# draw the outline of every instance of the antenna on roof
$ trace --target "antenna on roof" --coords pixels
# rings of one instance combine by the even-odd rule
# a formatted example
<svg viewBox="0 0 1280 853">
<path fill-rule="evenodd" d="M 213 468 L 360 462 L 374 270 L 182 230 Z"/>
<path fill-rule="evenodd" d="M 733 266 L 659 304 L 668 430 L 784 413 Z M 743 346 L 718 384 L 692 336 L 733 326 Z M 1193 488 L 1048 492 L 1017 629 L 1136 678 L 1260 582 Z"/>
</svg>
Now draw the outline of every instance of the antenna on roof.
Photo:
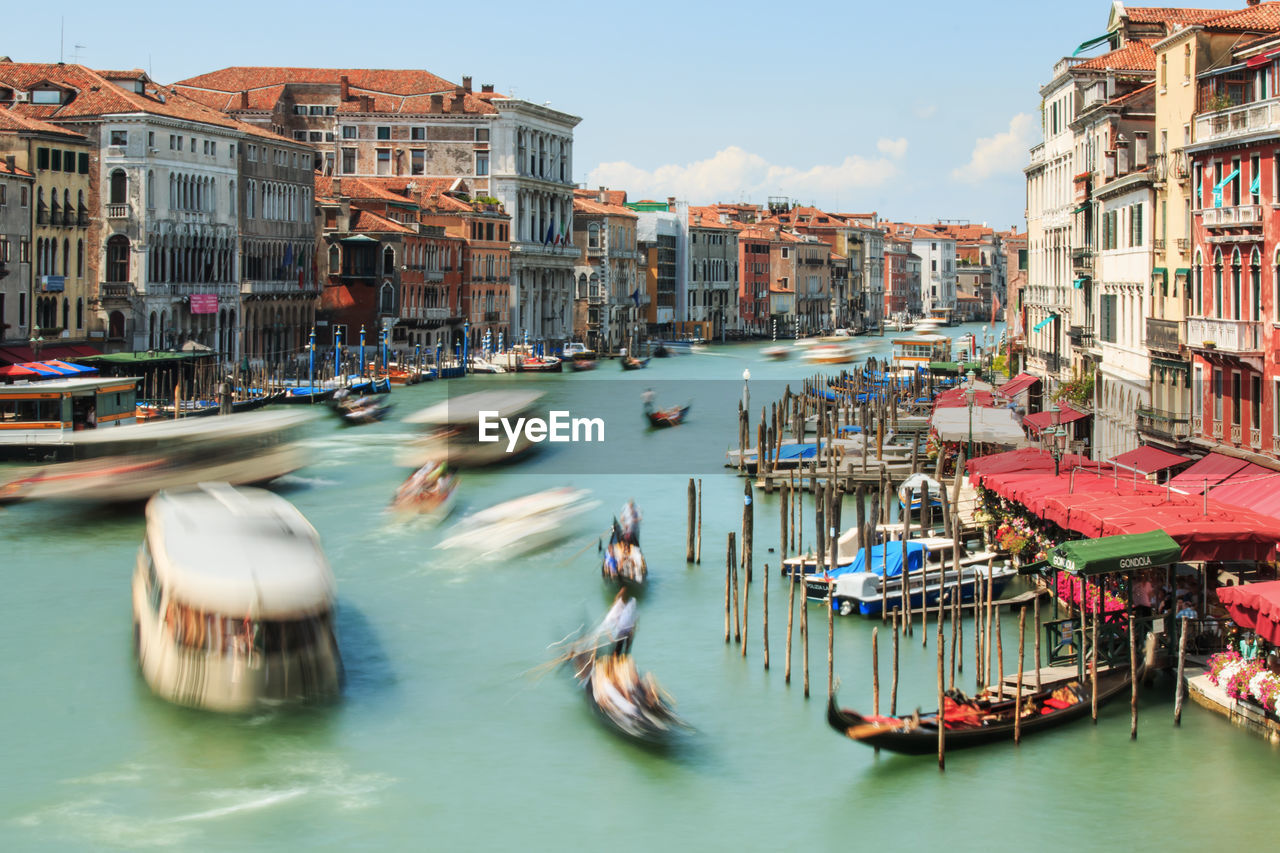
<svg viewBox="0 0 1280 853">
<path fill-rule="evenodd" d="M 62 64 L 64 60 L 65 27 L 65 16 L 60 19 L 60 46 L 59 63 Z"/>
<path fill-rule="evenodd" d="M 86 48 L 86 45 L 79 44 L 75 44 L 73 47 L 73 63 L 78 64 L 80 57 L 80 51 Z"/>
</svg>

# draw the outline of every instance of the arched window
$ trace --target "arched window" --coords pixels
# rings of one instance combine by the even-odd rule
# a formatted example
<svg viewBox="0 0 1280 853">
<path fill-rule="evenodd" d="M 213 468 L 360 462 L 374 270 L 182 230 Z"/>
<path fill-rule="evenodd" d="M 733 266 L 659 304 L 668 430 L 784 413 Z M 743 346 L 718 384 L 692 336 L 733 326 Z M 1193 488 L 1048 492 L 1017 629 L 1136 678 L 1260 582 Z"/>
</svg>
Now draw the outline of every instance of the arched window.
<svg viewBox="0 0 1280 853">
<path fill-rule="evenodd" d="M 1261 256 L 1259 250 L 1255 247 L 1251 255 L 1250 264 L 1250 300 L 1251 304 L 1250 319 L 1255 322 L 1261 321 L 1262 309 L 1261 282 Z"/>
<path fill-rule="evenodd" d="M 1215 317 L 1222 318 L 1223 300 L 1223 263 L 1221 251 L 1217 250 L 1214 257 L 1214 300 L 1213 305 Z"/>
<path fill-rule="evenodd" d="M 148 348 L 154 351 L 157 347 L 157 317 L 156 312 L 152 311 L 149 318 L 149 341 Z"/>
<path fill-rule="evenodd" d="M 155 205 L 154 194 L 154 172 L 149 170 L 147 174 L 146 191 L 146 204 L 149 209 L 154 209 Z"/>
<path fill-rule="evenodd" d="M 177 184 L 176 177 L 173 173 L 169 173 L 169 207 L 172 209 L 176 209 L 178 204 L 177 191 Z"/>
<path fill-rule="evenodd" d="M 107 250 L 107 280 L 113 282 L 124 282 L 129 281 L 130 249 L 130 241 L 125 235 L 117 234 L 108 239 L 106 246 Z"/>
<path fill-rule="evenodd" d="M 69 328 L 70 324 L 70 303 L 68 298 L 64 296 L 62 303 L 62 328 L 65 329 Z"/>
<path fill-rule="evenodd" d="M 380 291 L 379 312 L 383 314 L 391 314 L 395 313 L 395 293 L 393 285 L 390 281 L 384 281 Z"/>
<path fill-rule="evenodd" d="M 340 253 L 339 248 L 336 244 L 330 246 L 328 254 L 328 271 L 330 275 L 337 275 L 340 271 Z"/>
<path fill-rule="evenodd" d="M 83 297 L 78 297 L 76 304 L 76 328 L 79 330 L 84 328 L 84 321 L 83 314 L 84 302 Z"/>
<path fill-rule="evenodd" d="M 88 211 L 85 204 L 84 191 L 80 190 L 78 193 L 77 204 L 78 225 L 83 227 L 89 225 L 88 215 Z"/>
<path fill-rule="evenodd" d="M 1197 316 L 1203 316 L 1203 259 L 1201 253 L 1197 250 L 1192 269 L 1192 291 L 1189 295 L 1191 304 L 1191 314 Z M 1280 253 L 1277 253 L 1277 292 L 1280 293 Z"/>
<path fill-rule="evenodd" d="M 229 181 L 229 212 L 231 215 L 235 215 L 237 206 L 236 191 L 236 185 L 234 180 Z"/>
<path fill-rule="evenodd" d="M 1238 248 L 1233 250 L 1231 264 L 1231 306 L 1232 318 L 1238 320 L 1242 317 L 1241 309 L 1242 295 L 1241 264 L 1241 256 Z"/>
<path fill-rule="evenodd" d="M 81 278 L 85 275 L 84 267 L 85 258 L 84 247 L 84 241 L 82 239 L 77 241 L 77 256 L 76 275 Z"/>
<path fill-rule="evenodd" d="M 115 169 L 110 176 L 109 204 L 118 205 L 127 203 L 127 177 L 125 172 L 121 169 Z"/>
<path fill-rule="evenodd" d="M 119 340 L 123 339 L 125 330 L 124 325 L 124 316 L 122 312 L 117 310 L 110 313 L 108 323 L 108 338 L 115 340 Z"/>
<path fill-rule="evenodd" d="M 62 246 L 63 257 L 62 270 L 62 274 L 64 278 L 69 276 L 70 248 L 69 240 L 64 238 Z"/>
<path fill-rule="evenodd" d="M 591 223 L 588 227 L 588 248 L 593 249 L 600 249 L 600 230 L 599 225 L 595 223 Z"/>
<path fill-rule="evenodd" d="M 384 274 L 393 274 L 395 269 L 395 256 L 393 248 L 390 246 L 384 247 L 383 258 L 383 270 Z"/>
</svg>

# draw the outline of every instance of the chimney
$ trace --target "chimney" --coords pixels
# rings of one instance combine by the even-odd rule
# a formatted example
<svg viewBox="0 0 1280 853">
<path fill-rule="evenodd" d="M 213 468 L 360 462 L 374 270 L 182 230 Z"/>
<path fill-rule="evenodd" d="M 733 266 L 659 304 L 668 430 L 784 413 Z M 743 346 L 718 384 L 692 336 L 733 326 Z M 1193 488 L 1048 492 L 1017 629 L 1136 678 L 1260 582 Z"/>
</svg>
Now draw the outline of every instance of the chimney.
<svg viewBox="0 0 1280 853">
<path fill-rule="evenodd" d="M 1115 178 L 1117 174 L 1117 152 L 1113 150 L 1104 151 L 1104 180 L 1110 180 Z"/>
<path fill-rule="evenodd" d="M 361 110 L 364 112 L 373 112 L 374 106 L 373 96 L 369 95 L 362 95 L 360 99 L 361 101 Z"/>
<path fill-rule="evenodd" d="M 608 196 L 606 187 L 602 186 L 598 188 L 598 193 L 597 198 L 599 203 L 603 204 L 607 204 Z"/>
<path fill-rule="evenodd" d="M 432 114 L 436 114 L 443 113 L 444 109 L 443 102 L 443 95 L 439 94 L 432 94 L 430 97 L 430 103 L 429 112 Z"/>
<path fill-rule="evenodd" d="M 1116 177 L 1127 175 L 1132 170 L 1131 143 L 1123 134 L 1119 134 L 1115 142 L 1116 148 Z"/>
<path fill-rule="evenodd" d="M 455 88 L 455 92 L 452 100 L 450 104 L 450 113 L 461 113 L 465 112 L 465 93 L 463 87 L 460 86 Z"/>
<path fill-rule="evenodd" d="M 342 197 L 342 179 L 339 177 L 333 177 L 331 184 L 331 189 L 332 195 L 336 200 Z"/>
<path fill-rule="evenodd" d="M 244 110 L 249 110 L 249 98 L 247 90 L 241 90 L 239 97 L 239 109 Z"/>
<path fill-rule="evenodd" d="M 667 207 L 669 212 L 675 212 L 676 206 L 676 197 L 667 197 Z"/>
<path fill-rule="evenodd" d="M 482 84 L 481 92 L 485 94 L 494 94 L 494 84 L 490 83 L 485 83 L 487 84 Z"/>
<path fill-rule="evenodd" d="M 472 76 L 462 76 L 462 89 L 467 93 L 472 93 Z"/>
<path fill-rule="evenodd" d="M 14 171 L 16 167 L 16 155 L 9 154 L 5 156 L 5 161 L 8 171 Z"/>
<path fill-rule="evenodd" d="M 349 75 L 340 75 L 340 101 L 346 101 L 350 99 L 349 84 Z"/>
<path fill-rule="evenodd" d="M 1134 135 L 1133 160 L 1133 167 L 1136 172 L 1144 169 L 1148 166 L 1149 154 L 1149 132 L 1145 131 L 1136 131 Z"/>
</svg>

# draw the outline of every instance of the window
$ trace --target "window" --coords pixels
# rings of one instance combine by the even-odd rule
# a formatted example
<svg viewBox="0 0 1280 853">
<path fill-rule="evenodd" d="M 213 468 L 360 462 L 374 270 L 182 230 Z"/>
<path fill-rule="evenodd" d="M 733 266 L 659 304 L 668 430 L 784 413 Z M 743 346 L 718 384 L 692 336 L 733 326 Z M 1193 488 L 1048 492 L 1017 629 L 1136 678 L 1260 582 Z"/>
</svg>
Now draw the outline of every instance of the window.
<svg viewBox="0 0 1280 853">
<path fill-rule="evenodd" d="M 1217 422 L 1221 422 L 1223 417 L 1223 375 L 1221 369 L 1214 369 L 1212 374 L 1213 378 L 1213 419 Z"/>
<path fill-rule="evenodd" d="M 1161 54 L 1160 81 L 1160 86 L 1162 90 L 1167 87 L 1168 65 L 1168 57 L 1167 53 Z"/>
<path fill-rule="evenodd" d="M 475 142 L 488 142 L 490 138 L 490 132 L 488 128 L 476 128 L 475 133 Z"/>
<path fill-rule="evenodd" d="M 154 149 L 155 145 L 155 135 L 154 131 L 148 131 L 147 138 L 147 143 L 148 147 Z"/>
<path fill-rule="evenodd" d="M 1189 42 L 1184 45 L 1184 69 L 1183 80 L 1184 84 L 1189 84 L 1191 77 L 1191 46 Z"/>
<path fill-rule="evenodd" d="M 1118 296 L 1113 294 L 1105 294 L 1100 297 L 1099 336 L 1103 342 L 1116 343 L 1117 311 L 1117 304 Z"/>
<path fill-rule="evenodd" d="M 3 184 L 0 184 L 0 206 L 3 206 L 7 204 L 7 185 Z M 4 260 L 1 257 L 0 260 Z"/>
<path fill-rule="evenodd" d="M 1242 384 L 1240 372 L 1232 371 L 1232 424 L 1238 427 L 1241 423 L 1241 398 Z"/>
<path fill-rule="evenodd" d="M 335 140 L 335 135 L 331 132 L 324 132 L 324 141 L 331 142 Z"/>
<path fill-rule="evenodd" d="M 302 130 L 295 130 L 293 133 L 293 139 L 300 141 L 306 141 L 307 137 L 307 132 Z"/>
<path fill-rule="evenodd" d="M 124 171 L 120 169 L 116 169 L 111 174 L 110 179 L 109 204 L 118 205 L 127 203 L 127 192 L 128 184 L 127 177 Z M 124 279 L 115 279 L 118 281 Z"/>
<path fill-rule="evenodd" d="M 341 154 L 342 154 L 341 171 L 344 174 L 354 174 L 356 171 L 356 148 L 343 148 Z"/>
<path fill-rule="evenodd" d="M 307 115 L 307 106 L 298 104 L 294 106 L 294 114 L 299 115 Z"/>
<path fill-rule="evenodd" d="M 410 173 L 413 175 L 422 175 L 425 171 L 425 151 L 421 149 L 416 149 L 411 151 L 411 166 Z"/>
<path fill-rule="evenodd" d="M 76 170 L 76 153 L 72 151 L 64 151 L 63 156 L 63 171 L 69 173 L 74 173 Z"/>
<path fill-rule="evenodd" d="M 416 141 L 424 141 L 426 138 L 425 127 L 418 126 L 410 128 L 410 139 Z"/>
<path fill-rule="evenodd" d="M 59 149 L 51 149 L 51 160 L 50 169 L 53 171 L 62 171 L 62 151 Z"/>
<path fill-rule="evenodd" d="M 44 89 L 42 90 L 33 90 L 30 94 L 32 104 L 51 105 L 61 104 L 61 95 L 60 91 L 53 89 Z"/>
<path fill-rule="evenodd" d="M 383 268 L 384 274 L 393 274 L 395 270 L 395 257 L 393 248 L 390 245 L 384 248 L 383 257 Z"/>
<path fill-rule="evenodd" d="M 307 135 L 310 142 L 320 142 L 323 138 L 322 132 L 318 131 L 312 131 Z M 293 167 L 297 169 L 297 155 L 296 152 L 293 156 Z"/>
<path fill-rule="evenodd" d="M 321 105 L 313 105 L 309 107 L 309 114 L 315 116 L 324 115 L 324 107 Z"/>
<path fill-rule="evenodd" d="M 331 116 L 336 114 L 336 106 L 326 106 L 324 109 L 324 115 Z"/>
<path fill-rule="evenodd" d="M 1256 154 L 1251 157 L 1250 164 L 1250 203 L 1256 205 L 1261 203 L 1261 179 L 1260 156 Z"/>
<path fill-rule="evenodd" d="M 1262 389 L 1262 377 L 1256 373 L 1251 376 L 1251 393 L 1250 397 L 1251 421 L 1251 428 L 1258 431 L 1261 427 Z"/>
<path fill-rule="evenodd" d="M 1142 220 L 1143 204 L 1139 203 L 1131 206 L 1130 221 L 1130 247 L 1140 247 L 1143 243 L 1143 222 Z"/>
<path fill-rule="evenodd" d="M 169 137 L 169 146 L 170 150 L 177 150 L 177 137 L 171 134 Z"/>
<path fill-rule="evenodd" d="M 391 175 L 391 150 L 387 148 L 376 149 L 376 175 Z"/>
<path fill-rule="evenodd" d="M 381 140 L 391 140 L 391 128 L 388 126 L 378 126 L 376 129 L 376 139 Z"/>
<path fill-rule="evenodd" d="M 84 242 L 82 239 L 77 241 L 77 256 L 76 273 L 77 277 L 84 277 L 85 259 L 85 253 Z"/>
<path fill-rule="evenodd" d="M 258 158 L 257 153 L 258 150 L 256 145 L 251 144 L 247 146 L 247 159 L 251 162 L 256 162 Z"/>
<path fill-rule="evenodd" d="M 1229 186 L 1229 204 L 1232 206 L 1239 206 L 1241 195 L 1240 191 L 1241 183 L 1241 162 L 1239 158 L 1234 158 L 1232 162 L 1231 180 Z"/>
<path fill-rule="evenodd" d="M 124 282 L 129 280 L 129 267 L 130 243 L 126 236 L 117 234 L 107 240 L 107 269 L 108 275 L 107 280 L 113 282 Z"/>
<path fill-rule="evenodd" d="M 354 126 L 342 126 L 341 133 L 343 139 L 357 139 L 357 128 Z"/>
<path fill-rule="evenodd" d="M 591 223 L 588 227 L 588 249 L 600 249 L 600 230 L 599 225 L 595 223 Z M 694 267 L 696 279 L 696 264 Z"/>
<path fill-rule="evenodd" d="M 489 152 L 477 152 L 475 156 L 475 174 L 478 176 L 487 176 L 489 173 Z"/>
</svg>

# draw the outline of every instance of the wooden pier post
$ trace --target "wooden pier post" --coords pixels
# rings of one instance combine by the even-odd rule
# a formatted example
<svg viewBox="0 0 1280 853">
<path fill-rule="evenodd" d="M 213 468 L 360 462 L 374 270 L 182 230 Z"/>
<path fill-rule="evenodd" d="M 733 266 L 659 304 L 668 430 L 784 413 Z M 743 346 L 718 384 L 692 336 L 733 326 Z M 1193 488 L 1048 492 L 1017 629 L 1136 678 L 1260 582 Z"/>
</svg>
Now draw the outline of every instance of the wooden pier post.
<svg viewBox="0 0 1280 853">
<path fill-rule="evenodd" d="M 1024 604 L 1020 609 L 1019 616 L 1018 671 L 1017 675 L 1015 701 L 1015 717 L 1014 736 L 1015 744 L 1020 744 L 1023 683 L 1023 661 L 1025 645 L 1025 638 L 1026 608 Z"/>
<path fill-rule="evenodd" d="M 1187 619 L 1184 615 L 1179 621 L 1180 629 L 1177 674 L 1177 680 L 1175 692 L 1174 719 L 1175 726 L 1180 726 L 1180 720 L 1185 690 L 1184 678 L 1187 623 Z"/>
<path fill-rule="evenodd" d="M 1003 657 L 1002 634 L 1002 621 L 997 610 L 996 612 L 994 626 L 997 654 L 997 668 L 996 677 L 998 680 L 998 698 L 1003 701 L 1004 695 L 1004 678 Z"/>
<path fill-rule="evenodd" d="M 701 559 L 702 529 L 702 479 L 698 477 L 697 486 L 697 533 L 695 563 L 700 565 Z"/>
<path fill-rule="evenodd" d="M 739 562 L 735 546 L 735 540 L 731 538 L 730 543 L 731 552 L 732 596 L 734 631 L 734 639 L 736 643 L 741 642 L 741 627 L 742 629 L 740 601 Z M 734 535 L 731 530 L 730 535 Z"/>
<path fill-rule="evenodd" d="M 899 609 L 894 609 L 892 619 L 893 636 L 892 649 L 892 670 L 890 704 L 890 716 L 896 715 L 896 705 L 899 677 L 899 655 L 900 615 Z"/>
<path fill-rule="evenodd" d="M 1098 700 L 1098 633 L 1099 613 L 1096 604 L 1094 618 L 1092 624 L 1092 640 L 1091 659 L 1092 663 L 1091 716 L 1093 723 L 1097 724 Z M 1101 596 L 1095 596 L 1096 600 Z"/>
<path fill-rule="evenodd" d="M 769 566 L 766 562 L 763 567 L 763 601 L 762 605 L 763 615 L 762 636 L 763 634 L 763 661 L 765 670 L 769 670 L 769 630 L 768 626 L 769 614 Z"/>
<path fill-rule="evenodd" d="M 753 488 L 749 478 L 745 481 L 744 492 L 742 554 L 742 562 L 745 575 L 745 589 L 742 608 L 742 656 L 746 657 L 748 625 L 749 591 L 752 578 L 754 511 L 754 503 Z"/>
<path fill-rule="evenodd" d="M 937 648 L 937 664 L 936 668 L 937 680 L 937 742 L 938 764 L 940 772 L 945 770 L 945 712 L 944 643 L 942 631 L 942 619 L 940 610 L 937 622 L 936 642 Z M 922 610 L 927 610 L 922 604 Z"/>
<path fill-rule="evenodd" d="M 911 474 L 919 473 L 919 451 L 920 433 L 918 430 L 913 433 L 913 438 L 911 456 Z"/>
<path fill-rule="evenodd" d="M 792 652 L 793 623 L 795 608 L 795 597 L 796 575 L 797 569 L 792 568 L 789 579 L 789 607 L 786 634 L 786 656 L 784 668 L 784 683 L 789 685 L 791 678 Z"/>
<path fill-rule="evenodd" d="M 957 594 L 959 590 L 958 584 L 956 590 L 948 592 L 948 612 L 951 624 L 951 645 L 949 655 L 949 677 L 948 682 L 949 688 L 955 688 L 957 657 L 960 653 L 958 649 L 958 612 L 959 607 Z"/>
<path fill-rule="evenodd" d="M 827 596 L 825 600 L 826 604 L 828 628 L 827 648 L 828 700 L 834 695 L 834 615 L 832 593 L 833 587 L 829 587 Z"/>
<path fill-rule="evenodd" d="M 1131 612 L 1128 617 L 1131 694 L 1131 740 L 1136 740 L 1138 735 L 1138 698 L 1137 655 L 1134 617 Z"/>
<path fill-rule="evenodd" d="M 985 633 L 984 646 L 984 672 L 983 679 L 984 685 L 989 684 L 991 675 L 992 638 L 994 609 L 993 608 L 993 558 L 988 560 L 987 573 L 987 583 L 985 593 L 986 612 L 984 626 Z"/>
<path fill-rule="evenodd" d="M 1034 648 L 1035 660 L 1035 689 L 1037 693 L 1042 689 L 1041 675 L 1041 632 L 1040 599 L 1038 595 L 1034 600 L 1033 604 L 1035 627 Z"/>
<path fill-rule="evenodd" d="M 730 642 L 731 628 L 731 601 L 732 595 L 731 591 L 733 571 L 735 561 L 734 546 L 734 532 L 729 532 L 727 541 L 726 556 L 725 592 L 724 597 L 725 612 L 724 627 L 724 637 L 726 645 Z"/>
<path fill-rule="evenodd" d="M 871 647 L 872 657 L 873 715 L 879 716 L 880 700 L 880 688 L 878 664 L 878 627 L 873 627 Z"/>
<path fill-rule="evenodd" d="M 688 524 L 686 559 L 686 563 L 694 563 L 694 557 L 696 514 L 696 503 L 694 478 L 690 478 L 688 484 L 688 508 L 687 512 Z"/>
<path fill-rule="evenodd" d="M 915 490 L 908 490 L 906 501 L 902 506 L 903 526 L 901 550 L 902 564 L 902 588 L 903 592 L 901 596 L 905 633 L 909 636 L 913 633 L 910 590 L 910 570 L 908 556 L 908 542 L 910 538 L 910 522 L 911 504 L 913 503 Z M 882 595 L 882 606 L 885 606 L 885 599 Z"/>
<path fill-rule="evenodd" d="M 779 548 L 781 561 L 785 561 L 788 555 L 787 540 L 788 523 L 789 501 L 789 494 L 787 489 L 779 488 L 779 495 L 780 525 L 780 544 Z"/>
<path fill-rule="evenodd" d="M 800 604 L 800 628 L 802 647 L 803 694 L 806 700 L 809 696 L 809 647 L 807 605 L 807 596 L 802 589 Z"/>
</svg>

